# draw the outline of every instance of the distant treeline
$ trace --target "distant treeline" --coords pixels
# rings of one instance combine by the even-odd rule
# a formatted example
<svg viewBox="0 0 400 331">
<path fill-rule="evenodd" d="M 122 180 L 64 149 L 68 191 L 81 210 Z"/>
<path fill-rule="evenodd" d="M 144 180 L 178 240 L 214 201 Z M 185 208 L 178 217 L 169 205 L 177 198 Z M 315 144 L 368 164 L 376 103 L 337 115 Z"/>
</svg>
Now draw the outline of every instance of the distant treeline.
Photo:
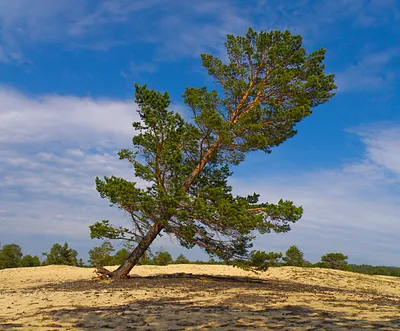
<svg viewBox="0 0 400 331">
<path fill-rule="evenodd" d="M 78 254 L 76 250 L 69 248 L 68 243 L 61 244 L 57 243 L 52 246 L 49 252 L 42 253 L 41 257 L 28 255 L 23 255 L 21 247 L 16 244 L 11 244 L 0 246 L 0 269 L 22 267 L 33 267 L 47 265 L 66 265 L 84 267 L 100 267 L 121 264 L 127 257 L 132 248 L 129 245 L 115 252 L 114 248 L 110 242 L 103 242 L 103 244 L 90 250 L 88 264 L 85 264 L 82 259 L 78 259 Z M 317 267 L 349 271 L 371 275 L 380 275 L 400 277 L 400 267 L 386 266 L 379 266 L 348 264 L 347 259 L 349 257 L 341 253 L 329 253 L 322 256 L 320 261 L 314 264 L 304 259 L 304 253 L 296 246 L 290 246 L 285 254 L 279 253 L 271 253 L 263 255 L 264 263 L 270 266 L 278 267 L 283 266 L 293 266 L 313 268 Z M 162 250 L 153 254 L 150 252 L 145 253 L 138 264 L 143 265 L 157 265 L 180 264 L 218 264 L 225 265 L 225 262 L 216 260 L 212 258 L 208 261 L 191 261 L 182 254 L 174 260 L 169 252 Z M 254 259 L 259 258 L 259 256 L 252 255 L 249 257 Z"/>
<path fill-rule="evenodd" d="M 370 275 L 380 275 L 391 276 L 400 277 L 400 269 L 399 267 L 387 266 L 373 266 L 365 264 L 360 265 L 350 264 L 351 271 Z"/>
<path fill-rule="evenodd" d="M 83 260 L 77 258 L 78 254 L 76 250 L 69 248 L 67 242 L 63 245 L 56 243 L 51 247 L 50 252 L 46 252 L 42 253 L 41 257 L 28 255 L 24 255 L 20 246 L 16 244 L 11 244 L 0 246 L 0 269 L 22 267 L 34 267 L 46 265 L 54 265 L 52 264 L 60 265 L 81 266 L 85 266 Z"/>
</svg>

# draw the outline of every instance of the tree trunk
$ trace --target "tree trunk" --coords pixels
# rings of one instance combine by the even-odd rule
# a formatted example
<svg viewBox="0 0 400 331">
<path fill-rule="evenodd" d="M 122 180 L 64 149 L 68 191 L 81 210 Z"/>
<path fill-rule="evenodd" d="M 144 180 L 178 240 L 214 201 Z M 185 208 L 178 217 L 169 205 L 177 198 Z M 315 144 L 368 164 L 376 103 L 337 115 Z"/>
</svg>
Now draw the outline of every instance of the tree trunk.
<svg viewBox="0 0 400 331">
<path fill-rule="evenodd" d="M 101 274 L 105 277 L 110 277 L 113 279 L 124 279 L 129 278 L 128 274 L 137 263 L 142 256 L 154 240 L 164 227 L 161 223 L 155 223 L 150 229 L 143 240 L 141 241 L 128 257 L 126 261 L 115 270 L 116 271 L 110 272 L 103 268 L 103 270 L 97 270 L 97 274 Z M 185 190 L 188 191 L 194 180 L 203 169 L 206 164 L 212 157 L 216 150 L 217 149 L 213 148 L 208 151 L 204 156 L 197 166 L 193 171 L 184 185 Z"/>
<path fill-rule="evenodd" d="M 189 176 L 187 180 L 185 181 L 184 186 L 185 191 L 188 192 L 190 188 L 197 176 L 201 173 L 205 166 L 210 160 L 215 153 L 219 142 L 218 142 L 217 146 L 210 149 L 209 149 L 203 157 Z"/>
<path fill-rule="evenodd" d="M 128 257 L 125 262 L 109 275 L 112 279 L 124 279 L 128 278 L 128 275 L 131 270 L 137 263 L 142 256 L 154 240 L 164 227 L 165 226 L 159 223 L 155 223 L 150 229 L 143 240 L 140 242 Z"/>
<path fill-rule="evenodd" d="M 126 261 L 114 271 L 112 273 L 105 269 L 106 273 L 102 272 L 99 273 L 105 275 L 103 276 L 108 276 L 114 279 L 124 279 L 129 278 L 128 274 L 137 263 L 142 256 L 154 240 L 164 227 L 161 223 L 155 223 L 150 229 L 144 238 L 133 251 L 128 257 Z M 193 183 L 195 179 L 203 169 L 215 153 L 217 149 L 219 142 L 219 138 L 217 145 L 209 150 L 205 154 L 184 184 L 185 191 L 187 192 Z"/>
</svg>

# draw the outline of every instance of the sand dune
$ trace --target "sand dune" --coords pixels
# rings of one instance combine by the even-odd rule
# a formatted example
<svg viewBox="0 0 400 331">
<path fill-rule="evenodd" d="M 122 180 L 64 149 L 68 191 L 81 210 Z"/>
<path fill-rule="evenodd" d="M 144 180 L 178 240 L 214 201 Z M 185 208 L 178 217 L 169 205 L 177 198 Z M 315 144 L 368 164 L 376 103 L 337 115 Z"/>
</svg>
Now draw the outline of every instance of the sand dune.
<svg viewBox="0 0 400 331">
<path fill-rule="evenodd" d="M 133 273 L 139 277 L 120 282 L 92 280 L 94 269 L 62 266 L 51 266 L 0 270 L 0 329 L 25 330 L 232 330 L 362 330 L 367 329 L 400 330 L 400 279 L 387 277 L 377 277 L 326 269 L 306 269 L 290 267 L 272 268 L 266 272 L 258 275 L 235 268 L 224 266 L 200 265 L 171 265 L 166 267 L 150 266 L 135 267 Z M 192 274 L 186 277 L 181 273 Z"/>
</svg>

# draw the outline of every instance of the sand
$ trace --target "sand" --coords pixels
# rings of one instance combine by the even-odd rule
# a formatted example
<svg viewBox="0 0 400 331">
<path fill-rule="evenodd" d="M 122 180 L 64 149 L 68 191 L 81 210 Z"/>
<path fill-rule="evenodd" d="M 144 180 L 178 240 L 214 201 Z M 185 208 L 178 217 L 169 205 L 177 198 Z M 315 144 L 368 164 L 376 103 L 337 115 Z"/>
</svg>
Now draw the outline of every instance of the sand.
<svg viewBox="0 0 400 331">
<path fill-rule="evenodd" d="M 258 275 L 232 267 L 207 265 L 170 265 L 165 267 L 151 266 L 140 266 L 133 269 L 134 274 L 140 276 L 121 282 L 92 280 L 94 269 L 62 266 L 51 266 L 0 270 L 0 330 L 27 330 L 208 330 L 364 330 L 368 329 L 391 330 L 400 330 L 400 279 L 388 277 L 367 276 L 354 273 L 324 269 L 305 269 L 292 267 L 272 268 Z"/>
</svg>

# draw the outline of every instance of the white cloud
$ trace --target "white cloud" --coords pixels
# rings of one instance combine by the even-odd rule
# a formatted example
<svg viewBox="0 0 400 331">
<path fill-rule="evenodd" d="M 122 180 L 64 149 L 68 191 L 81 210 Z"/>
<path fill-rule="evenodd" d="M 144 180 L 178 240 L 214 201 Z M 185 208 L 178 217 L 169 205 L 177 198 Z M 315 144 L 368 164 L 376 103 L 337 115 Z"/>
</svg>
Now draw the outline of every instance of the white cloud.
<svg viewBox="0 0 400 331">
<path fill-rule="evenodd" d="M 386 124 L 376 127 L 371 127 L 353 130 L 362 138 L 367 148 L 368 157 L 376 164 L 391 172 L 395 176 L 400 180 L 400 126 L 386 123 Z"/>
<path fill-rule="evenodd" d="M 129 147 L 134 132 L 131 123 L 138 118 L 133 101 L 101 100 L 62 96 L 27 97 L 15 91 L 2 88 L 0 92 L 0 197 L 2 204 L 0 215 L 0 233 L 17 237 L 25 235 L 36 236 L 45 234 L 52 237 L 67 238 L 90 245 L 88 225 L 102 219 L 109 219 L 122 224 L 130 220 L 116 209 L 109 207 L 107 201 L 99 198 L 94 186 L 95 176 L 114 175 L 134 180 L 132 169 L 127 161 L 120 161 L 115 153 L 120 147 Z M 266 235 L 258 238 L 256 247 L 268 250 L 284 250 L 293 243 L 299 245 L 310 259 L 315 260 L 324 253 L 331 251 L 342 251 L 354 259 L 371 263 L 400 263 L 392 251 L 400 249 L 397 238 L 393 234 L 400 232 L 399 182 L 400 176 L 400 130 L 398 125 L 386 123 L 369 127 L 351 129 L 365 143 L 365 158 L 335 169 L 329 169 L 272 179 L 233 178 L 232 183 L 236 193 L 246 195 L 255 192 L 261 193 L 263 199 L 273 202 L 281 198 L 290 199 L 303 206 L 305 211 L 303 218 L 287 235 Z M 171 248 L 169 237 L 164 237 L 157 245 Z M 0 236 L 0 243 L 8 239 Z"/>
<path fill-rule="evenodd" d="M 263 235 L 257 239 L 257 247 L 267 250 L 284 250 L 292 244 L 299 245 L 310 259 L 317 261 L 322 254 L 332 251 L 340 251 L 350 255 L 350 259 L 371 263 L 400 265 L 400 258 L 395 252 L 400 250 L 400 245 L 396 234 L 400 233 L 400 225 L 399 221 L 400 209 L 399 201 L 400 197 L 400 126 L 386 124 L 352 130 L 364 141 L 366 152 L 364 158 L 351 164 L 345 164 L 340 168 L 271 179 L 261 179 L 237 178 L 232 181 L 233 186 L 238 194 L 245 195 L 254 192 L 260 193 L 263 200 L 275 202 L 282 198 L 292 200 L 298 205 L 302 205 L 304 209 L 303 217 L 288 234 L 268 237 Z"/>
<path fill-rule="evenodd" d="M 84 156 L 85 155 L 83 151 L 79 149 L 71 149 L 66 151 L 69 155 L 77 157 L 79 157 L 79 158 Z"/>
<path fill-rule="evenodd" d="M 56 142 L 62 145 L 66 143 L 84 145 L 96 141 L 95 147 L 115 145 L 122 143 L 128 143 L 133 133 L 131 123 L 138 119 L 135 105 L 132 100 L 124 101 L 115 101 L 104 99 L 95 100 L 90 98 L 82 98 L 66 96 L 45 96 L 37 98 L 28 98 L 11 89 L 0 88 L 0 142 L 15 143 Z"/>
<path fill-rule="evenodd" d="M 54 95 L 50 96 L 28 97 L 14 90 L 2 87 L 0 92 L 0 200 L 2 204 L 0 215 L 0 242 L 5 242 L 9 236 L 17 236 L 29 235 L 34 236 L 47 235 L 53 238 L 75 238 L 90 243 L 88 226 L 96 221 L 108 218 L 118 224 L 129 222 L 129 218 L 115 208 L 110 208 L 108 202 L 100 198 L 95 188 L 94 180 L 96 176 L 100 177 L 113 175 L 137 182 L 139 187 L 145 187 L 144 181 L 135 179 L 131 165 L 126 160 L 120 161 L 116 153 L 120 148 L 131 147 L 131 139 L 135 132 L 131 124 L 139 119 L 136 106 L 132 100 L 122 101 L 118 100 L 96 99 Z M 170 245 L 170 240 L 166 237 L 158 241 L 164 247 Z M 176 104 L 173 108 L 183 113 L 182 107 Z"/>
<path fill-rule="evenodd" d="M 89 236 L 89 225 L 107 218 L 115 224 L 129 225 L 129 217 L 115 208 L 110 208 L 108 200 L 101 198 L 96 190 L 94 181 L 96 176 L 100 177 L 113 175 L 137 182 L 139 187 L 145 187 L 144 181 L 135 179 L 131 165 L 125 160 L 121 161 L 115 153 L 122 147 L 131 147 L 131 139 L 134 133 L 131 123 L 138 120 L 137 108 L 132 99 L 126 101 L 58 96 L 27 97 L 14 90 L 0 88 L 0 240 L 2 244 L 10 242 L 22 243 L 24 253 L 40 254 L 54 243 L 68 241 L 73 248 L 80 248 L 80 253 L 85 257 L 88 250 L 96 244 Z M 166 236 L 157 240 L 154 249 L 172 246 L 171 239 Z"/>
<path fill-rule="evenodd" d="M 103 219 L 105 215 L 113 215 L 119 220 L 122 215 L 111 211 L 106 202 L 100 199 L 95 189 L 94 180 L 95 176 L 114 175 L 133 180 L 133 171 L 128 162 L 119 160 L 116 151 L 120 148 L 131 146 L 131 138 L 134 133 L 131 123 L 139 118 L 133 101 L 96 100 L 92 99 L 62 96 L 45 96 L 38 98 L 29 98 L 13 90 L 1 88 L 0 95 L 0 198 L 4 206 L 0 215 L 0 233 L 55 233 L 81 236 L 88 235 L 88 225 L 94 221 Z"/>
</svg>

